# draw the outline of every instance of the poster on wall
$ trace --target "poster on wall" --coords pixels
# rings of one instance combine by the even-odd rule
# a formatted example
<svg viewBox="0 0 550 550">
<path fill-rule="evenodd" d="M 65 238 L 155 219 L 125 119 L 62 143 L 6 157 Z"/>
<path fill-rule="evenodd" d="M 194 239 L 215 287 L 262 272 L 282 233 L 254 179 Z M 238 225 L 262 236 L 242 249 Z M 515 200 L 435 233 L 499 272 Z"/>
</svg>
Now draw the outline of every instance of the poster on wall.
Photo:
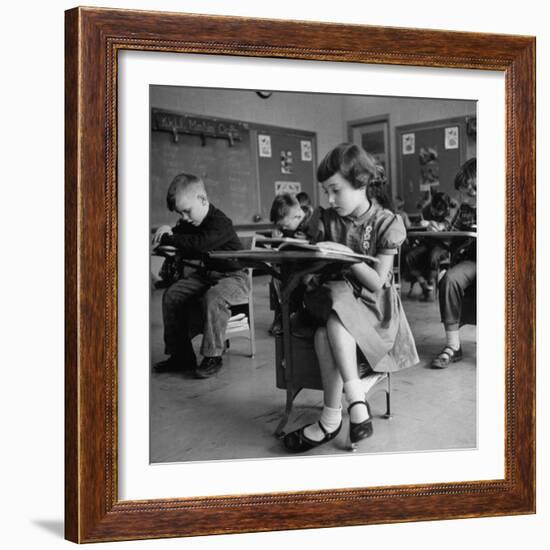
<svg viewBox="0 0 550 550">
<path fill-rule="evenodd" d="M 420 191 L 429 191 L 433 187 L 439 186 L 439 164 L 437 147 L 435 146 L 421 147 L 419 154 L 420 174 Z"/>
<path fill-rule="evenodd" d="M 312 161 L 312 145 L 311 141 L 307 140 L 301 140 L 301 160 L 305 162 L 309 162 Z"/>
<path fill-rule="evenodd" d="M 271 138 L 269 135 L 258 134 L 259 157 L 272 158 Z"/>
<path fill-rule="evenodd" d="M 280 156 L 281 170 L 281 174 L 292 174 L 293 164 L 293 155 L 292 151 L 288 150 L 281 150 Z"/>
<path fill-rule="evenodd" d="M 274 183 L 275 189 L 275 195 L 284 194 L 286 193 L 291 194 L 297 194 L 301 192 L 301 182 L 283 181 L 277 181 Z"/>
<path fill-rule="evenodd" d="M 458 126 L 451 127 L 445 128 L 445 149 L 459 149 L 459 130 Z"/>
<path fill-rule="evenodd" d="M 414 154 L 415 150 L 415 133 L 409 133 L 407 134 L 403 134 L 402 139 L 402 154 L 405 155 Z"/>
</svg>

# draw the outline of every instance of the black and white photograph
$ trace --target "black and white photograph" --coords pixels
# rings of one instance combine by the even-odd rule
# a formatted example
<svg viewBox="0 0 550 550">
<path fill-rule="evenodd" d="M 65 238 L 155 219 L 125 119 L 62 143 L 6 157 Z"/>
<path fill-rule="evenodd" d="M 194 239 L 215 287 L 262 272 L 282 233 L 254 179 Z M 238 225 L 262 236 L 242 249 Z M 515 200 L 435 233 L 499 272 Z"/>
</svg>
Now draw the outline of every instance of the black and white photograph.
<svg viewBox="0 0 550 550">
<path fill-rule="evenodd" d="M 544 182 L 550 178 L 550 43 L 545 3 L 527 0 L 521 4 L 392 0 L 388 3 L 227 0 L 92 0 L 83 6 L 68 0 L 53 2 L 7 3 L 3 11 L 3 152 L 2 219 L 6 250 L 2 273 L 2 441 L 3 547 L 10 549 L 66 550 L 72 544 L 94 544 L 94 548 L 264 550 L 374 547 L 413 550 L 463 550 L 487 541 L 500 550 L 547 549 L 550 517 L 550 457 L 549 340 L 550 192 Z"/>
<path fill-rule="evenodd" d="M 149 86 L 149 225 L 151 242 L 149 320 L 150 380 L 150 463 L 167 463 L 339 455 L 475 449 L 478 445 L 477 406 L 476 260 L 477 224 L 477 103 L 474 99 L 424 98 L 156 85 Z"/>
</svg>

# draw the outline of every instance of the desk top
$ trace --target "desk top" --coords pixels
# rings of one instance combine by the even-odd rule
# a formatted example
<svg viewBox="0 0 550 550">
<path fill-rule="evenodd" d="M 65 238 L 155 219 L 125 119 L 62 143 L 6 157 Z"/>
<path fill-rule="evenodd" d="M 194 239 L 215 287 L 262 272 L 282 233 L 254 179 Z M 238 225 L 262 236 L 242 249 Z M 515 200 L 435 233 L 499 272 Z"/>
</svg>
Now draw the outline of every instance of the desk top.
<svg viewBox="0 0 550 550">
<path fill-rule="evenodd" d="M 300 262 L 308 263 L 315 262 L 339 262 L 352 264 L 360 262 L 361 260 L 336 252 L 298 251 L 280 251 L 265 249 L 257 249 L 253 250 L 227 251 L 213 251 L 208 253 L 211 258 L 222 259 L 237 259 L 246 264 L 246 260 L 253 262 L 265 262 L 273 264 L 295 263 Z"/>
<path fill-rule="evenodd" d="M 407 233 L 407 237 L 418 238 L 448 239 L 465 238 L 477 238 L 477 232 L 461 231 L 410 231 Z"/>
</svg>

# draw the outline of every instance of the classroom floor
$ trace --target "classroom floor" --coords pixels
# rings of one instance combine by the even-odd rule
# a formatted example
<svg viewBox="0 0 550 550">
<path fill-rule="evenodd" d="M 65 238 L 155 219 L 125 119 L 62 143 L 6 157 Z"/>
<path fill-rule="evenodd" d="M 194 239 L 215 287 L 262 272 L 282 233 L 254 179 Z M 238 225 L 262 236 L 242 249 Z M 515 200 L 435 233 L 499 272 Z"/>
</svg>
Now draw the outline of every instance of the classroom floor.
<svg viewBox="0 0 550 550">
<path fill-rule="evenodd" d="M 200 381 L 183 374 L 151 374 L 150 408 L 151 462 L 177 462 L 228 459 L 277 457 L 288 455 L 281 443 L 273 434 L 284 408 L 286 393 L 275 386 L 275 340 L 267 332 L 273 318 L 268 301 L 268 276 L 254 277 L 254 300 L 257 352 L 255 358 L 249 358 L 249 341 L 244 337 L 232 338 L 230 350 L 224 355 L 224 366 L 216 377 Z M 392 375 L 392 420 L 381 418 L 385 411 L 385 394 L 377 389 L 383 382 L 368 394 L 374 417 L 374 436 L 359 443 L 359 453 L 378 453 L 476 448 L 476 326 L 466 326 L 461 329 L 464 360 L 442 370 L 429 369 L 430 359 L 441 349 L 444 338 L 437 302 L 420 302 L 417 294 L 407 298 L 408 283 L 401 298 L 415 337 L 421 364 Z M 303 390 L 296 398 L 293 413 L 286 430 L 292 430 L 317 419 L 322 405 L 321 391 Z M 153 363 L 163 358 L 161 306 L 162 289 L 153 292 L 151 314 L 151 352 Z M 328 455 L 348 452 L 345 448 L 346 422 L 336 440 L 309 451 L 307 455 Z M 198 347 L 201 337 L 193 342 Z"/>
</svg>

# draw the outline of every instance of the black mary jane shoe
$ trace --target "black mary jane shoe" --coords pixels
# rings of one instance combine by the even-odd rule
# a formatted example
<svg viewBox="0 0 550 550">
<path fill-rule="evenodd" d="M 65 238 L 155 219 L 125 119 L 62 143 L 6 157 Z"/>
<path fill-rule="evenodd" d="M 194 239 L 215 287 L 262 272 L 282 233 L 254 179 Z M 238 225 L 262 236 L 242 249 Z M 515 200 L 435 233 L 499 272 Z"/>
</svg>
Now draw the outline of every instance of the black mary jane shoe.
<svg viewBox="0 0 550 550">
<path fill-rule="evenodd" d="M 342 425 L 342 421 L 335 431 L 329 433 L 319 420 L 318 424 L 324 434 L 324 437 L 318 441 L 308 438 L 304 433 L 304 431 L 309 425 L 303 427 L 285 435 L 283 441 L 284 445 L 288 451 L 298 453 L 307 451 L 318 446 L 334 439 L 340 431 Z"/>
<path fill-rule="evenodd" d="M 355 401 L 348 406 L 348 414 L 353 407 L 359 404 L 366 406 L 368 415 L 369 415 L 367 419 L 358 423 L 349 422 L 349 446 L 350 450 L 355 451 L 357 450 L 357 443 L 362 440 L 371 437 L 373 434 L 373 421 L 369 403 L 366 401 Z"/>
</svg>

